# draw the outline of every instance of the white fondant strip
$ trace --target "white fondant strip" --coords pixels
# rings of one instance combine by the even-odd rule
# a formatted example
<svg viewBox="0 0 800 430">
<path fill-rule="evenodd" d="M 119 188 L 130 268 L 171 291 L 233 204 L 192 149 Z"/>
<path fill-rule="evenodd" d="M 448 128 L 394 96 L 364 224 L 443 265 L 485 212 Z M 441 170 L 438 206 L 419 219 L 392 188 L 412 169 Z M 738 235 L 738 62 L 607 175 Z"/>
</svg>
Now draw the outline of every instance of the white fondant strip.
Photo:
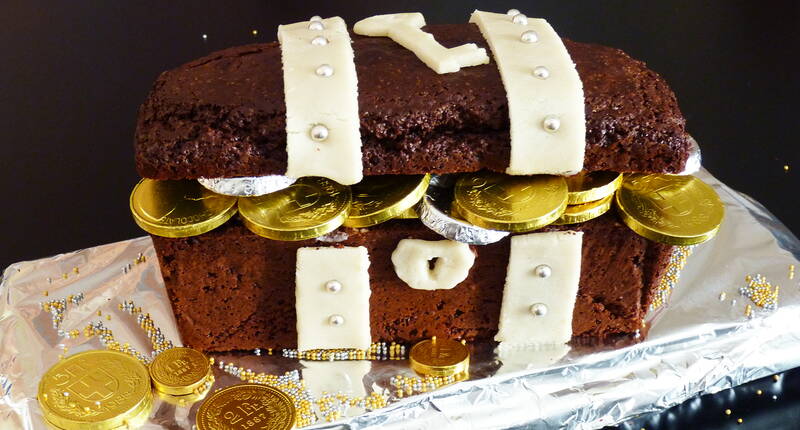
<svg viewBox="0 0 800 430">
<path fill-rule="evenodd" d="M 279 26 L 278 37 L 281 45 L 286 111 L 287 153 L 287 176 L 295 178 L 306 176 L 322 176 L 346 185 L 358 183 L 363 177 L 358 99 L 357 78 L 351 41 L 344 21 L 339 16 L 318 21 L 308 21 Z"/>
<path fill-rule="evenodd" d="M 367 349 L 371 343 L 369 308 L 370 289 L 368 272 L 369 260 L 366 247 L 347 247 L 341 248 L 321 247 L 319 248 L 300 248 L 297 252 L 296 275 L 296 308 L 298 340 L 298 350 L 346 348 Z"/>
<path fill-rule="evenodd" d="M 438 74 L 451 73 L 459 71 L 463 67 L 488 64 L 490 60 L 485 50 L 472 43 L 465 44 L 452 48 L 446 48 L 436 41 L 430 33 L 422 31 L 421 27 L 426 25 L 424 17 L 421 13 L 396 13 L 398 14 L 377 15 L 357 22 L 353 29 L 356 34 L 377 37 L 388 37 L 400 45 L 414 53 L 419 59 Z"/>
<path fill-rule="evenodd" d="M 391 257 L 396 273 L 408 286 L 414 289 L 430 290 L 443 289 L 451 289 L 466 279 L 475 259 L 475 255 L 467 244 L 450 240 L 430 241 L 415 239 L 403 239 L 398 244 Z"/>
<path fill-rule="evenodd" d="M 583 167 L 585 144 L 585 120 L 583 86 L 576 69 L 562 41 L 549 24 L 543 19 L 518 20 L 519 24 L 514 22 L 510 15 L 475 11 L 469 21 L 477 24 L 490 47 L 501 76 L 507 95 L 509 110 L 511 147 L 510 162 L 507 173 L 512 175 L 545 174 L 569 175 L 578 173 Z"/>
<path fill-rule="evenodd" d="M 560 344 L 568 342 L 572 335 L 572 321 L 574 305 L 577 294 L 581 265 L 582 232 L 557 232 L 536 233 L 511 237 L 511 247 L 498 331 L 495 340 L 507 344 L 506 346 Z"/>
</svg>

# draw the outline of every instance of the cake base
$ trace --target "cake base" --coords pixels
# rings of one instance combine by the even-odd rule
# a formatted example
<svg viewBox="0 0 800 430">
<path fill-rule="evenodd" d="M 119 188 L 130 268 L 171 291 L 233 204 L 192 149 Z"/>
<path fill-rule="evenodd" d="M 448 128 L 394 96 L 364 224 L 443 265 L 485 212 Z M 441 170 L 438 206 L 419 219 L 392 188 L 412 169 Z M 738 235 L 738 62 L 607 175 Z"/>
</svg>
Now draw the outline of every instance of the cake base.
<svg viewBox="0 0 800 430">
<path fill-rule="evenodd" d="M 184 344 L 205 351 L 224 351 L 296 347 L 295 288 L 295 261 L 297 248 L 317 246 L 363 246 L 368 249 L 370 260 L 370 322 L 373 341 L 411 343 L 434 336 L 475 341 L 491 341 L 497 330 L 509 251 L 509 238 L 486 246 L 471 246 L 477 257 L 467 279 L 451 290 L 414 290 L 396 276 L 390 257 L 399 241 L 406 238 L 437 240 L 443 239 L 416 220 L 394 220 L 366 229 L 340 229 L 349 236 L 345 241 L 333 244 L 314 240 L 291 242 L 276 241 L 260 237 L 246 229 L 236 218 L 219 228 L 200 236 L 178 239 L 152 236 L 167 290 Z M 571 229 L 584 232 L 580 283 L 573 316 L 573 342 L 604 340 L 637 334 L 656 287 L 667 266 L 673 247 L 649 241 L 635 234 L 620 222 L 615 212 L 611 211 L 597 219 L 578 225 L 548 227 L 542 231 Z"/>
</svg>

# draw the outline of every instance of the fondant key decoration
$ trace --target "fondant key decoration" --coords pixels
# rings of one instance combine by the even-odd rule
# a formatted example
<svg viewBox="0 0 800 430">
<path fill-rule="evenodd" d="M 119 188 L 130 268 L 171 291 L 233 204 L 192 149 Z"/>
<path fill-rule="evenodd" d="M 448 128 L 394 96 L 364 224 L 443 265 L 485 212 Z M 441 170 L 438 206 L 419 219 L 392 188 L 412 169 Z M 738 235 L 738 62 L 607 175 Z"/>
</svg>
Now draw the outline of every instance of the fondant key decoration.
<svg viewBox="0 0 800 430">
<path fill-rule="evenodd" d="M 397 276 L 411 288 L 424 290 L 451 289 L 466 279 L 475 259 L 475 255 L 467 244 L 450 240 L 430 241 L 415 239 L 403 239 L 398 244 L 391 257 Z"/>
<path fill-rule="evenodd" d="M 368 273 L 369 261 L 367 249 L 363 247 L 311 247 L 298 249 L 296 267 L 296 305 L 298 350 L 350 348 L 367 350 L 371 343 L 369 308 L 369 298 L 371 293 Z"/>
<path fill-rule="evenodd" d="M 424 17 L 421 13 L 399 13 L 395 14 L 379 15 L 364 19 L 356 23 L 353 29 L 356 34 L 377 37 L 388 37 L 405 48 L 411 51 L 424 63 L 438 74 L 458 72 L 463 67 L 474 66 L 489 63 L 489 58 L 484 48 L 478 48 L 476 44 L 470 43 L 451 48 L 446 48 L 436 41 L 430 33 L 425 32 L 420 28 L 426 25 Z"/>
</svg>

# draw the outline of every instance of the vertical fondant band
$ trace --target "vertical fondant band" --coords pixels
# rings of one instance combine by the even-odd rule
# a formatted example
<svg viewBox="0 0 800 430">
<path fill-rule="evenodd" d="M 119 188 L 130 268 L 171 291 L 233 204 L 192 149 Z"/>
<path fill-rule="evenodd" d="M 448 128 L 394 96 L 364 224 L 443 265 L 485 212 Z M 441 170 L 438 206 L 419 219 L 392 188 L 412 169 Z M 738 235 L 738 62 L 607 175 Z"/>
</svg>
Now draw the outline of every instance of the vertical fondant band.
<svg viewBox="0 0 800 430">
<path fill-rule="evenodd" d="M 576 69 L 562 41 L 549 24 L 544 19 L 530 19 L 521 14 L 515 17 L 504 14 L 475 11 L 469 21 L 477 24 L 490 47 L 501 76 L 508 100 L 511 144 L 510 164 L 506 172 L 513 175 L 542 174 L 570 175 L 578 173 L 583 167 L 585 144 L 585 122 L 583 86 Z"/>
<path fill-rule="evenodd" d="M 522 345 L 533 345 L 562 344 L 571 340 L 573 312 L 580 277 L 582 242 L 582 232 L 555 232 L 535 233 L 512 237 L 506 280 L 501 307 L 499 327 L 495 340 L 509 346 Z"/>
<path fill-rule="evenodd" d="M 321 247 L 319 248 L 300 248 L 297 252 L 296 275 L 296 306 L 298 342 L 298 350 L 347 348 L 368 349 L 371 343 L 369 308 L 369 298 L 371 294 L 368 271 L 369 263 L 367 249 L 363 247 Z"/>
<path fill-rule="evenodd" d="M 287 177 L 322 176 L 346 185 L 358 183 L 363 175 L 358 99 L 357 78 L 351 41 L 344 21 L 337 16 L 329 19 L 302 22 L 279 26 L 278 33 L 282 56 L 286 111 L 287 153 Z"/>
</svg>

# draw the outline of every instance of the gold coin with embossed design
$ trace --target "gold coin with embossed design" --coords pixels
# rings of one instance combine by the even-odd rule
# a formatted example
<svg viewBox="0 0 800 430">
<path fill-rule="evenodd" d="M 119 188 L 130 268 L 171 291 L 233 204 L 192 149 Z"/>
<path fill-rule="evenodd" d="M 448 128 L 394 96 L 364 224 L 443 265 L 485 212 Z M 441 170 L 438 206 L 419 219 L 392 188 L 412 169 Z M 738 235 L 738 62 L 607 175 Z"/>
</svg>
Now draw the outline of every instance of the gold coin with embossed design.
<svg viewBox="0 0 800 430">
<path fill-rule="evenodd" d="M 448 376 L 467 373 L 469 366 L 469 350 L 467 346 L 458 341 L 450 339 L 440 339 L 433 337 L 432 339 L 419 342 L 413 346 L 409 354 L 409 360 L 411 368 L 420 374 L 428 376 Z"/>
<path fill-rule="evenodd" d="M 585 222 L 598 217 L 606 213 L 612 207 L 614 195 L 612 194 L 600 200 L 582 204 L 572 205 L 568 205 L 565 211 L 558 220 L 553 223 L 555 225 L 560 225 L 573 224 Z"/>
<path fill-rule="evenodd" d="M 430 175 L 389 175 L 366 177 L 358 184 L 351 186 L 352 196 L 352 204 L 347 218 L 343 226 L 360 228 L 372 226 L 397 217 L 413 207 L 424 195 L 430 182 Z"/>
<path fill-rule="evenodd" d="M 351 193 L 350 188 L 329 179 L 318 177 L 305 177 L 299 179 L 293 184 L 282 190 L 261 196 L 244 198 L 239 199 L 239 212 L 246 227 L 257 234 L 275 240 L 293 241 L 314 238 L 330 232 L 341 226 L 348 215 L 351 203 Z"/>
<path fill-rule="evenodd" d="M 182 347 L 174 347 L 166 350 L 157 355 L 150 364 L 149 368 L 154 387 L 161 393 L 176 396 L 182 396 L 205 391 L 210 387 L 210 383 L 213 379 L 211 366 L 207 357 L 202 353 L 194 349 Z"/>
<path fill-rule="evenodd" d="M 597 201 L 613 194 L 618 189 L 622 182 L 623 174 L 621 173 L 606 171 L 596 171 L 598 172 L 580 173 L 566 178 L 568 189 L 568 205 L 575 205 Z"/>
<path fill-rule="evenodd" d="M 134 188 L 130 197 L 130 208 L 136 223 L 147 232 L 155 235 L 169 237 L 187 237 L 203 234 L 223 224 L 237 212 L 236 197 L 219 195 L 207 189 L 194 180 L 164 181 L 143 179 Z"/>
<path fill-rule="evenodd" d="M 250 430 L 254 429 L 287 430 L 293 428 L 296 417 L 296 411 L 291 398 L 281 391 L 273 387 L 257 384 L 238 384 L 216 392 L 201 405 L 196 414 L 196 423 L 198 430 Z"/>
<path fill-rule="evenodd" d="M 480 227 L 496 230 L 515 232 L 527 232 L 546 226 L 559 218 L 567 206 L 568 194 L 567 184 L 563 177 L 546 175 L 524 176 L 513 176 L 492 172 L 482 172 L 464 175 L 456 182 L 453 203 L 457 212 L 467 221 Z"/>
<path fill-rule="evenodd" d="M 617 209 L 623 221 L 638 234 L 651 240 L 672 245 L 691 245 L 700 243 L 710 239 L 716 234 L 724 217 L 724 206 L 713 188 L 695 177 L 657 174 L 630 174 L 625 176 L 623 183 L 616 195 Z"/>
<path fill-rule="evenodd" d="M 61 429 L 75 429 L 106 430 L 126 426 L 133 428 L 144 423 L 149 415 L 153 404 L 153 398 L 150 378 L 146 367 L 133 357 L 119 352 L 102 350 L 78 353 L 58 362 L 49 369 L 41 379 L 38 389 L 38 400 L 41 406 L 45 420 L 52 426 Z"/>
</svg>

